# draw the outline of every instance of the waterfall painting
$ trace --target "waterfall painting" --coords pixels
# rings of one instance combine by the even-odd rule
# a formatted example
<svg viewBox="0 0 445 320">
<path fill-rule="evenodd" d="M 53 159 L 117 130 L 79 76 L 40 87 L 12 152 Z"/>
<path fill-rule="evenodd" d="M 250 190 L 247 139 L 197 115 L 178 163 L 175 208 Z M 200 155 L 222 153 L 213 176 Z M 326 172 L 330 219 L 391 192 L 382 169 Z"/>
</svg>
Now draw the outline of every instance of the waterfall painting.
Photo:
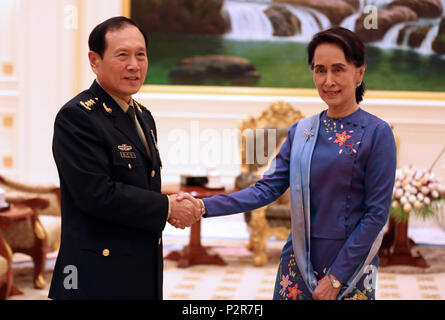
<svg viewBox="0 0 445 320">
<path fill-rule="evenodd" d="M 148 34 L 148 55 L 150 63 L 146 84 L 261 87 L 278 88 L 315 88 L 307 61 L 306 45 L 315 33 L 333 26 L 342 26 L 356 32 L 367 46 L 367 69 L 365 77 L 366 87 L 371 90 L 418 91 L 445 91 L 445 0 L 131 0 L 131 16 Z"/>
</svg>

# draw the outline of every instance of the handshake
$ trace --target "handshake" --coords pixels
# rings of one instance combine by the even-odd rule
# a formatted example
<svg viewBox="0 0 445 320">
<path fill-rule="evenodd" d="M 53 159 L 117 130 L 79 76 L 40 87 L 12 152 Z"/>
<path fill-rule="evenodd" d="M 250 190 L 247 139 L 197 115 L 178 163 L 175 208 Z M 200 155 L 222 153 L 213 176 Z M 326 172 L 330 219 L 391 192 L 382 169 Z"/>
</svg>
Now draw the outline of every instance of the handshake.
<svg viewBox="0 0 445 320">
<path fill-rule="evenodd" d="M 168 196 L 170 201 L 170 215 L 168 221 L 171 225 L 177 228 L 183 229 L 190 226 L 200 220 L 202 216 L 202 206 L 201 202 L 187 193 L 179 193 L 181 194 L 170 195 Z"/>
</svg>

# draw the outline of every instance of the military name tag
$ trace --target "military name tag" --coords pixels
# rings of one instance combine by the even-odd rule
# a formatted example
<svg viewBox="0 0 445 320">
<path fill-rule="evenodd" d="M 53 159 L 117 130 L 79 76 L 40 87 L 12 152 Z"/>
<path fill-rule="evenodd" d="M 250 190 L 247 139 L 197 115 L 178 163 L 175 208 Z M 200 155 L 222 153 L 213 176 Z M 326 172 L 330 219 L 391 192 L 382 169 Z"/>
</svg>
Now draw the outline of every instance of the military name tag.
<svg viewBox="0 0 445 320">
<path fill-rule="evenodd" d="M 135 152 L 120 152 L 121 159 L 122 158 L 131 159 L 135 159 L 136 157 L 136 156 Z"/>
</svg>

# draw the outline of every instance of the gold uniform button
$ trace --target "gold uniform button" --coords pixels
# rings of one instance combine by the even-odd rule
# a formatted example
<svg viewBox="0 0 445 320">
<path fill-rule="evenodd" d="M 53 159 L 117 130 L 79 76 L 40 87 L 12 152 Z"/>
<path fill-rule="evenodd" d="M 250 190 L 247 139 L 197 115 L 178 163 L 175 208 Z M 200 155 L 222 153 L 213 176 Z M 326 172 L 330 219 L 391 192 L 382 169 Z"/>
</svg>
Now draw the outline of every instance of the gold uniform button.
<svg viewBox="0 0 445 320">
<path fill-rule="evenodd" d="M 151 174 L 152 178 L 154 178 L 156 174 L 155 170 L 152 170 Z"/>
<path fill-rule="evenodd" d="M 158 241 L 158 244 L 161 245 L 162 240 L 161 236 Z"/>
<path fill-rule="evenodd" d="M 102 252 L 103 256 L 107 257 L 108 256 L 110 255 L 110 251 L 108 249 L 104 249 Z"/>
<path fill-rule="evenodd" d="M 130 169 L 132 169 L 132 166 L 129 162 L 128 167 Z"/>
</svg>

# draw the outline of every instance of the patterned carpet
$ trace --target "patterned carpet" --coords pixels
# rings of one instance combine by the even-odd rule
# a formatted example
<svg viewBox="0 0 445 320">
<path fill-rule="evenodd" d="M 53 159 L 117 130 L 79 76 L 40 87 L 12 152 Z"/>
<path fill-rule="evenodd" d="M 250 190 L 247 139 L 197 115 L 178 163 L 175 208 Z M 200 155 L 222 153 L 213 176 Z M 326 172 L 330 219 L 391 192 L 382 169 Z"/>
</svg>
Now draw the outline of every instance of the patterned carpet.
<svg viewBox="0 0 445 320">
<path fill-rule="evenodd" d="M 252 253 L 246 249 L 248 234 L 242 215 L 229 216 L 203 220 L 201 230 L 202 244 L 211 248 L 223 258 L 227 265 L 222 266 L 199 265 L 183 269 L 176 267 L 177 263 L 173 261 L 165 260 L 164 281 L 164 299 L 169 300 L 187 299 L 206 300 L 268 300 L 272 298 L 279 255 L 285 242 L 270 240 L 267 247 L 269 261 L 264 267 L 253 267 L 252 262 Z M 427 225 L 425 228 L 409 228 L 409 234 L 418 244 L 434 244 L 421 246 L 417 248 L 432 266 L 428 269 L 422 269 L 403 266 L 380 268 L 378 273 L 377 282 L 376 298 L 383 300 L 420 300 L 445 299 L 445 232 Z M 49 283 L 44 290 L 33 289 L 32 284 L 32 264 L 27 256 L 16 254 L 14 258 L 15 284 L 25 294 L 10 297 L 11 300 L 36 300 L 47 299 Z M 179 230 L 167 225 L 163 235 L 164 249 L 164 257 L 172 250 L 181 250 L 188 242 L 190 230 Z M 48 257 L 45 278 L 50 281 L 56 253 L 52 253 Z"/>
<path fill-rule="evenodd" d="M 252 254 L 245 247 L 247 240 L 211 239 L 203 239 L 203 245 L 210 247 L 223 258 L 227 265 L 223 266 L 200 265 L 187 268 L 176 268 L 177 262 L 165 260 L 164 299 L 169 300 L 268 300 L 272 298 L 279 254 L 284 243 L 280 241 L 269 241 L 268 246 L 268 252 L 269 262 L 263 267 L 253 267 L 252 262 Z M 377 299 L 386 300 L 418 300 L 445 299 L 445 272 L 436 273 L 410 274 L 394 273 L 393 269 L 390 274 L 382 269 L 378 272 L 377 285 Z M 25 294 L 10 297 L 11 300 L 36 300 L 47 299 L 47 292 L 49 285 L 43 290 L 32 289 L 32 265 L 25 256 L 15 255 L 15 284 Z M 169 236 L 164 237 L 165 256 L 171 251 L 182 248 L 187 242 L 187 237 Z M 445 266 L 445 247 L 427 247 L 428 257 L 434 256 L 437 261 L 441 261 Z M 50 280 L 55 254 L 53 253 L 48 260 L 45 278 Z"/>
<path fill-rule="evenodd" d="M 258 268 L 252 266 L 252 253 L 245 248 L 247 241 L 241 240 L 224 240 L 224 246 L 221 245 L 221 239 L 205 240 L 205 245 L 213 247 L 214 251 L 222 256 L 228 266 L 194 266 L 186 269 L 176 268 L 176 262 L 167 262 L 165 268 L 164 299 L 187 299 L 236 300 L 240 299 L 251 300 L 268 300 L 272 299 L 279 255 L 284 242 L 274 241 L 268 243 L 268 252 L 269 262 L 263 267 Z M 445 272 L 435 273 L 423 273 L 428 271 L 417 268 L 411 269 L 414 273 L 408 274 L 407 267 L 402 267 L 405 273 L 394 273 L 395 268 L 391 267 L 387 273 L 382 267 L 378 274 L 377 281 L 376 299 L 385 300 L 418 300 L 445 299 Z M 440 264 L 445 267 L 445 248 L 439 247 L 422 247 L 421 251 L 429 261 L 433 257 L 435 269 Z"/>
</svg>

